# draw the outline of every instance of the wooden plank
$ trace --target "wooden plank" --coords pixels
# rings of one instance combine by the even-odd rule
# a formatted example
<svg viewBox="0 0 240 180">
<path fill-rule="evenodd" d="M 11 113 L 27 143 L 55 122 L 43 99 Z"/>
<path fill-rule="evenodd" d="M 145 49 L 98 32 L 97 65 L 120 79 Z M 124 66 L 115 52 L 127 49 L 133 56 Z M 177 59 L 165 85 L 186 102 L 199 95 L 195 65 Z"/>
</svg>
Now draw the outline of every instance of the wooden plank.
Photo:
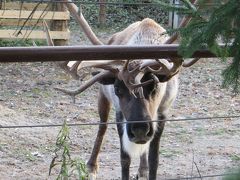
<svg viewBox="0 0 240 180">
<path fill-rule="evenodd" d="M 28 37 L 29 40 L 30 39 L 46 39 L 46 33 L 43 31 L 35 30 L 31 32 L 31 34 L 30 31 L 31 30 L 22 30 L 22 34 L 20 34 L 17 38 L 15 35 L 16 31 L 14 30 L 0 30 L 0 38 L 3 39 L 19 39 Z M 70 37 L 70 32 L 69 30 L 64 32 L 62 31 L 50 31 L 51 38 L 54 39 L 69 39 Z M 30 35 L 28 36 L 29 32 L 30 34 Z"/>
<path fill-rule="evenodd" d="M 68 22 L 66 21 L 51 20 L 50 23 L 50 30 L 53 31 L 66 31 L 68 28 Z M 63 11 L 67 11 L 67 7 L 64 4 L 60 3 L 54 3 L 56 4 L 52 4 L 51 9 L 52 10 Z M 61 46 L 69 44 L 67 40 L 62 40 L 54 39 L 53 41 L 55 46 Z"/>
<path fill-rule="evenodd" d="M 11 10 L 16 10 L 20 9 L 21 5 L 20 1 L 16 2 L 6 2 L 5 5 L 5 7 L 3 3 L 2 9 Z M 30 11 L 38 4 L 36 3 L 28 3 L 24 2 L 22 5 L 22 10 L 30 10 Z M 37 10 L 44 10 L 46 8 L 47 4 L 45 3 L 41 3 L 40 5 L 39 3 Z"/>
<path fill-rule="evenodd" d="M 18 26 L 22 26 L 25 21 L 25 19 L 20 19 L 20 23 L 18 19 L 0 19 L 0 26 L 15 26 L 15 28 L 18 24 Z M 41 19 L 37 24 L 37 20 L 29 20 L 25 23 L 25 27 L 32 26 L 42 26 L 43 24 Z"/>
<path fill-rule="evenodd" d="M 43 11 L 35 11 L 32 17 L 32 19 L 39 19 L 39 17 L 41 17 L 46 20 L 68 20 L 70 19 L 70 15 L 68 11 L 60 12 L 47 11 L 43 13 Z M 18 10 L 0 10 L 0 18 L 10 19 L 19 18 L 20 13 L 20 11 Z M 21 11 L 21 15 L 20 18 L 22 18 L 24 19 L 28 18 L 31 12 L 32 11 Z"/>
</svg>

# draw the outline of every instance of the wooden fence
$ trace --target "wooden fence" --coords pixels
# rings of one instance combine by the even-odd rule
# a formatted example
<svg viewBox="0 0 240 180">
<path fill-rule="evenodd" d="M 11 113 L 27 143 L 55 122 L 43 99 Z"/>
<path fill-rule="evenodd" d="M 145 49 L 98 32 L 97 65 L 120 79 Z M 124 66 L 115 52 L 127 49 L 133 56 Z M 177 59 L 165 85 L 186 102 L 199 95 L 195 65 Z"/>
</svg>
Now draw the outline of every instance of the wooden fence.
<svg viewBox="0 0 240 180">
<path fill-rule="evenodd" d="M 46 35 L 43 29 L 43 21 L 46 21 L 50 26 L 50 34 L 56 45 L 66 45 L 70 36 L 70 32 L 68 28 L 68 20 L 70 19 L 70 15 L 68 11 L 64 7 L 61 3 L 53 3 L 49 4 L 43 3 L 36 3 L 6 2 L 1 4 L 0 9 L 0 39 L 9 39 L 13 40 L 18 39 L 46 39 Z M 36 10 L 33 12 L 34 8 Z"/>
</svg>

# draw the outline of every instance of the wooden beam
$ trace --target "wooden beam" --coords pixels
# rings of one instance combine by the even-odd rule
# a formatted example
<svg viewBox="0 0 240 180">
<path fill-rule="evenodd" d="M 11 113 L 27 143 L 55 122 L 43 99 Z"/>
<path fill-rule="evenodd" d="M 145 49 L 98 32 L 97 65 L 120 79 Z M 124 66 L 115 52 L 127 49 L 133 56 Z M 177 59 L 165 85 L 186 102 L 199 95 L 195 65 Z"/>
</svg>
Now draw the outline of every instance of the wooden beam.
<svg viewBox="0 0 240 180">
<path fill-rule="evenodd" d="M 21 6 L 22 8 L 22 10 L 30 10 L 30 11 L 38 4 L 36 3 L 31 3 L 23 2 L 22 6 L 20 1 L 17 2 L 6 2 L 5 5 L 3 5 L 2 9 L 11 10 L 16 10 L 20 9 Z M 47 4 L 48 3 L 43 3 L 39 4 L 39 5 L 37 9 L 40 10 L 44 10 L 46 8 Z"/>
<path fill-rule="evenodd" d="M 15 36 L 16 30 L 0 30 L 0 39 L 19 39 L 23 38 L 34 39 L 46 39 L 46 33 L 44 32 L 45 31 L 35 30 L 31 32 L 30 30 L 22 30 L 22 34 L 18 35 L 17 37 Z M 54 39 L 62 39 L 66 40 L 70 38 L 70 32 L 69 30 L 64 32 L 62 31 L 50 31 L 51 38 Z M 29 34 L 30 32 L 30 36 Z"/>
<path fill-rule="evenodd" d="M 61 12 L 45 11 L 47 12 L 39 11 L 35 11 L 32 17 L 32 19 L 39 19 L 40 17 L 46 20 L 68 20 L 70 19 L 70 15 L 68 11 Z M 21 17 L 20 15 L 20 11 L 18 10 L 0 10 L 0 18 L 11 19 L 21 18 L 22 19 L 27 19 L 32 11 L 21 11 Z"/>
</svg>

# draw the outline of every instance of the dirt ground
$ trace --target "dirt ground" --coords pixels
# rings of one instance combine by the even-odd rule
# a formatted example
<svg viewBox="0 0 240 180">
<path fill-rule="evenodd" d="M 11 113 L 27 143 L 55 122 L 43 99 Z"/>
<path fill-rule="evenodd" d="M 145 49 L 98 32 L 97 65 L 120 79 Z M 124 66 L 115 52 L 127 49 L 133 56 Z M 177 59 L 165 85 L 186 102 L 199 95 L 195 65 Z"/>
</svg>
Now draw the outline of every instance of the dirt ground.
<svg viewBox="0 0 240 180">
<path fill-rule="evenodd" d="M 54 87 L 76 88 L 81 82 L 73 80 L 53 63 L 16 63 L 12 64 L 0 64 L 0 126 L 54 124 L 62 124 L 65 120 L 69 123 L 91 123 L 98 122 L 97 108 L 98 85 L 95 85 L 77 97 L 77 102 L 73 104 L 70 97 L 54 90 Z M 240 118 L 226 118 L 222 119 L 213 119 L 194 121 L 167 122 L 161 141 L 160 156 L 158 179 L 164 179 L 184 177 L 209 175 L 226 173 L 230 169 L 240 166 Z M 180 76 L 179 94 L 169 114 L 169 118 L 178 118 L 226 116 L 240 115 L 240 96 L 234 96 L 229 90 L 221 89 L 221 72 L 226 65 L 216 59 L 203 59 L 190 68 L 183 69 Z M 6 129 L 0 128 L 0 179 L 18 180 L 35 179 L 55 179 L 59 169 L 55 168 L 52 175 L 48 176 L 49 165 L 54 155 L 55 141 L 61 127 L 53 127 L 49 128 L 16 128 Z M 115 124 L 109 126 L 99 159 L 100 166 L 98 176 L 100 180 L 120 179 L 119 146 L 119 142 Z M 70 152 L 73 157 L 80 157 L 84 162 L 88 160 L 97 131 L 97 126 L 79 126 L 70 128 L 71 147 Z M 138 160 L 134 160 L 131 166 L 131 174 L 135 174 L 138 166 Z M 81 38 L 73 38 L 72 44 L 80 44 Z M 110 122 L 114 121 L 114 111 L 111 112 Z M 207 179 L 222 179 L 222 177 L 206 178 Z"/>
</svg>

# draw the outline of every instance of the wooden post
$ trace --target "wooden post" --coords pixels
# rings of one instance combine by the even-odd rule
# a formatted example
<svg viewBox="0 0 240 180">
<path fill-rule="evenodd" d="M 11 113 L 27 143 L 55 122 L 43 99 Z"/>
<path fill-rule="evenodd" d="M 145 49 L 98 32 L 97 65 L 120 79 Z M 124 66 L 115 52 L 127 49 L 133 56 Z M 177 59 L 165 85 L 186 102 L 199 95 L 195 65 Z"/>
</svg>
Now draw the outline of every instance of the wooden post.
<svg viewBox="0 0 240 180">
<path fill-rule="evenodd" d="M 169 14 L 169 27 L 173 28 L 173 29 L 178 27 L 180 22 L 182 18 L 182 17 L 179 16 L 176 12 L 172 11 L 170 11 Z M 179 5 L 180 3 L 180 1 L 178 0 L 170 0 L 170 4 L 175 5 Z"/>
<path fill-rule="evenodd" d="M 50 26 L 50 30 L 53 31 L 68 31 L 68 22 L 65 20 L 52 20 Z M 52 5 L 51 9 L 54 11 L 66 11 L 67 9 L 63 3 L 61 3 L 55 2 L 57 3 L 52 3 Z M 68 41 L 67 39 L 65 40 L 60 40 L 54 39 L 53 41 L 55 46 L 61 46 L 68 45 Z"/>
<path fill-rule="evenodd" d="M 100 27 L 102 27 L 106 25 L 106 4 L 100 4 L 102 3 L 106 3 L 106 0 L 99 0 L 100 5 L 99 8 L 99 21 Z"/>
</svg>

